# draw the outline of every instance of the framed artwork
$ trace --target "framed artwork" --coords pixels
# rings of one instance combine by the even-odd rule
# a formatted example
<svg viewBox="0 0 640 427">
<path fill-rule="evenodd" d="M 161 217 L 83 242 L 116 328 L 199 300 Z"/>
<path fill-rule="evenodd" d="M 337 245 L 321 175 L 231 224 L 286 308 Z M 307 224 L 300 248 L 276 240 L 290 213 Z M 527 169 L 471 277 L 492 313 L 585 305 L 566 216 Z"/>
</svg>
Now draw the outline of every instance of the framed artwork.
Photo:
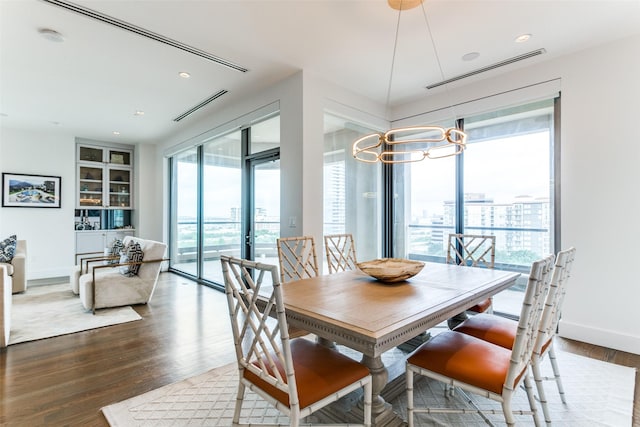
<svg viewBox="0 0 640 427">
<path fill-rule="evenodd" d="M 10 173 L 2 173 L 2 207 L 25 207 L 48 208 L 61 208 L 61 177 L 57 176 L 52 176 Z"/>
</svg>

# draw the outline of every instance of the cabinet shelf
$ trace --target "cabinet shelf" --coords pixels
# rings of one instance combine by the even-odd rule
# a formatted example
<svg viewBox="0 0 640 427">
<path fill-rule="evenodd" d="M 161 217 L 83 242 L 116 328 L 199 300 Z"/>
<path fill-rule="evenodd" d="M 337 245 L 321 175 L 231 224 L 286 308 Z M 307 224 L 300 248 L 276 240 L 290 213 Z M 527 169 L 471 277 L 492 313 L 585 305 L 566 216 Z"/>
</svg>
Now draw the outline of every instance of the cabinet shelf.
<svg viewBox="0 0 640 427">
<path fill-rule="evenodd" d="M 107 146 L 77 144 L 77 209 L 90 207 L 96 209 L 132 209 L 133 147 L 129 149 L 120 146 L 116 148 Z"/>
</svg>

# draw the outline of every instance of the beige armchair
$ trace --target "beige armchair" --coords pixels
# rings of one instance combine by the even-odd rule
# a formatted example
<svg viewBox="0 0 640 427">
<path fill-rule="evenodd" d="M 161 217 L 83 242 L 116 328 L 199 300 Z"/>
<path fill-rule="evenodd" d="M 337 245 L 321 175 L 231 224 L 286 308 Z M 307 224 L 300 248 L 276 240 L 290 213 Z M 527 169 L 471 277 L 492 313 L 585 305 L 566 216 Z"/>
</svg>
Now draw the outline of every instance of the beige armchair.
<svg viewBox="0 0 640 427">
<path fill-rule="evenodd" d="M 12 278 L 8 274 L 7 264 L 3 263 L 0 263 L 0 341 L 0 349 L 8 346 L 11 321 L 12 288 Z"/>
<path fill-rule="evenodd" d="M 4 266 L 6 270 L 6 274 L 12 278 L 12 293 L 17 293 L 26 291 L 27 287 L 26 276 L 26 267 L 27 247 L 26 240 L 17 240 L 15 252 L 11 263 L 0 263 L 0 266 Z"/>
<path fill-rule="evenodd" d="M 74 266 L 70 275 L 70 284 L 72 292 L 76 295 L 79 295 L 79 280 L 81 275 L 91 272 L 93 267 L 95 267 L 97 261 L 98 264 L 115 263 L 119 259 L 119 255 L 105 255 L 105 252 L 90 252 L 86 253 L 80 253 L 75 255 L 77 265 Z"/>
<path fill-rule="evenodd" d="M 92 261 L 96 263 L 88 268 L 88 273 L 82 274 L 79 278 L 79 295 L 85 309 L 94 311 L 100 308 L 114 307 L 137 304 L 145 304 L 149 302 L 153 294 L 161 268 L 162 262 L 168 260 L 164 258 L 166 247 L 165 243 L 128 236 L 123 241 L 125 248 L 130 241 L 138 242 L 141 246 L 143 253 L 143 258 L 141 262 L 128 263 L 129 265 L 136 264 L 140 265 L 138 273 L 130 277 L 121 274 L 119 266 L 128 265 L 119 263 L 103 265 L 104 258 L 97 258 Z"/>
</svg>

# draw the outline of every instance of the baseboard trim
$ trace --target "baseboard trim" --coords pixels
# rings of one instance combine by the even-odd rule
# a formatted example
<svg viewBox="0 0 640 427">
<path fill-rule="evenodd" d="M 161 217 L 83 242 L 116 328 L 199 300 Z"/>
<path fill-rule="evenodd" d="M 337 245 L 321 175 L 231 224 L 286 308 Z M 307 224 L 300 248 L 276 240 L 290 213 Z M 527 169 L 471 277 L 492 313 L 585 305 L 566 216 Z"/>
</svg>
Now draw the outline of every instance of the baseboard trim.
<svg viewBox="0 0 640 427">
<path fill-rule="evenodd" d="M 640 336 L 637 335 L 625 334 L 615 331 L 597 328 L 576 323 L 561 320 L 559 326 L 558 335 L 562 337 L 622 351 L 640 355 Z"/>
<path fill-rule="evenodd" d="M 70 281 L 70 276 L 61 276 L 59 277 L 54 277 L 38 279 L 30 280 L 27 281 L 27 287 L 34 286 L 38 286 L 49 285 L 69 283 Z"/>
</svg>

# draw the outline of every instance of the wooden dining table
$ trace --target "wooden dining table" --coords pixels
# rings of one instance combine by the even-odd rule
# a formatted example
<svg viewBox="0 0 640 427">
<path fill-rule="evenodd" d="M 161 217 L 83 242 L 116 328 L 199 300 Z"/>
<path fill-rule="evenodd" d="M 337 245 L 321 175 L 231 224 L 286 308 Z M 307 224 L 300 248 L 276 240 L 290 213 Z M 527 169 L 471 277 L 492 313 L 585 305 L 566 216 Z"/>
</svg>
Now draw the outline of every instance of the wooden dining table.
<svg viewBox="0 0 640 427">
<path fill-rule="evenodd" d="M 370 370 L 373 377 L 373 398 L 372 419 L 375 425 L 403 425 L 403 420 L 380 395 L 388 380 L 388 371 L 382 360 L 383 353 L 421 334 L 456 314 L 514 285 L 520 273 L 428 262 L 419 274 L 405 281 L 394 283 L 383 283 L 357 270 L 348 271 L 290 282 L 282 285 L 282 289 L 287 319 L 290 325 L 309 331 L 327 342 L 334 342 L 362 353 L 362 361 Z M 353 418 L 345 421 L 356 421 L 358 408 L 353 408 Z"/>
</svg>

